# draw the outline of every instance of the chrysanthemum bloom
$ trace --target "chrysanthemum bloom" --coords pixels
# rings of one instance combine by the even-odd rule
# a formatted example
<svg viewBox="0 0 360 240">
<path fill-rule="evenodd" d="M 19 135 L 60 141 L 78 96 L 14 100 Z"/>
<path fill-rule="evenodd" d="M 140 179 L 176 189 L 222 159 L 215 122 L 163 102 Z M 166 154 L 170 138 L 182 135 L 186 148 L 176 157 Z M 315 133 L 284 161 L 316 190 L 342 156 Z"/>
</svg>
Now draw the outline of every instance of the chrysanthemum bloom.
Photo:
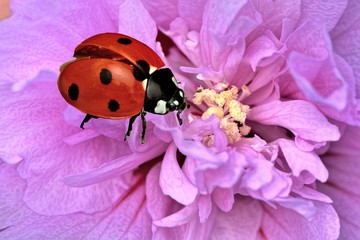
<svg viewBox="0 0 360 240">
<path fill-rule="evenodd" d="M 54 3 L 32 0 L 25 3 L 16 0 L 12 6 L 12 17 L 0 22 L 0 130 L 0 157 L 2 161 L 0 179 L 0 238 L 6 239 L 279 239 L 352 239 L 360 235 L 359 182 L 357 176 L 360 166 L 358 141 L 360 134 L 359 101 L 359 26 L 357 22 L 360 5 L 357 1 L 226 1 L 208 0 L 150 1 L 130 0 L 108 1 L 72 1 Z M 139 142 L 140 123 L 136 122 L 132 135 L 126 143 L 122 140 L 129 120 L 116 121 L 100 119 L 90 121 L 82 131 L 78 126 L 85 115 L 67 105 L 59 94 L 56 83 L 59 66 L 72 58 L 74 47 L 87 37 L 102 32 L 120 32 L 139 39 L 155 50 L 173 71 L 185 90 L 191 108 L 183 113 L 184 124 L 180 127 L 174 114 L 162 116 L 147 114 L 148 128 L 144 145 Z M 160 30 L 172 43 L 164 55 L 160 43 L 155 41 Z"/>
</svg>

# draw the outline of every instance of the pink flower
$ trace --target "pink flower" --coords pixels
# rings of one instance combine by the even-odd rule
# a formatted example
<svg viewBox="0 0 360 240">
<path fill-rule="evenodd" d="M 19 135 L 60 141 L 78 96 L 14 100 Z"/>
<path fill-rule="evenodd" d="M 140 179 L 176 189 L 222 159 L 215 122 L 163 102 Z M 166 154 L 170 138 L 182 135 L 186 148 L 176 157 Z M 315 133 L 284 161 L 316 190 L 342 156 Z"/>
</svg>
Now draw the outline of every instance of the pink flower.
<svg viewBox="0 0 360 240">
<path fill-rule="evenodd" d="M 356 141 L 360 137 L 359 78 L 358 25 L 356 21 L 360 5 L 355 1 L 310 2 L 234 1 L 199 0 L 161 1 L 120 0 L 116 1 L 76 1 L 45 3 L 33 0 L 28 2 L 14 1 L 12 17 L 0 22 L 0 113 L 3 117 L 0 123 L 0 197 L 0 235 L 2 239 L 170 239 L 239 239 L 305 239 L 353 239 L 360 234 L 360 209 L 356 206 L 360 195 L 357 189 L 360 150 Z M 139 39 L 155 50 L 173 71 L 184 89 L 192 108 L 183 113 L 184 124 L 180 127 L 174 114 L 160 116 L 147 114 L 148 128 L 144 146 L 139 141 L 140 122 L 135 122 L 132 136 L 126 142 L 122 141 L 129 120 L 116 121 L 100 119 L 89 121 L 84 131 L 78 128 L 84 115 L 68 105 L 59 94 L 56 83 L 60 65 L 71 59 L 75 46 L 87 37 L 103 32 L 120 32 Z M 159 38 L 174 42 L 165 55 L 156 39 L 159 29 L 164 35 Z"/>
</svg>

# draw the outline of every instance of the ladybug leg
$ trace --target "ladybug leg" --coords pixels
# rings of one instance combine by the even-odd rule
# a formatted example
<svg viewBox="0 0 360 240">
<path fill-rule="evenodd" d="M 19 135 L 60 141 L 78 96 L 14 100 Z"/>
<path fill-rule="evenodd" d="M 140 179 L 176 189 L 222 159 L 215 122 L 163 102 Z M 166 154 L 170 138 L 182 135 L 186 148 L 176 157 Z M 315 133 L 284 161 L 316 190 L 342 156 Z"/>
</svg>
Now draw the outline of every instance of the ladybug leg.
<svg viewBox="0 0 360 240">
<path fill-rule="evenodd" d="M 142 125 L 142 129 L 141 140 L 141 144 L 144 144 L 144 141 L 146 129 L 146 125 L 147 125 L 145 117 L 146 113 L 143 109 L 141 113 Z"/>
<path fill-rule="evenodd" d="M 98 118 L 98 117 L 88 114 L 87 113 L 83 120 L 80 126 L 80 128 L 84 129 L 84 124 L 90 120 L 92 118 Z"/>
<path fill-rule="evenodd" d="M 181 119 L 180 114 L 182 112 L 178 111 L 177 114 L 177 118 L 180 126 L 181 125 L 182 125 L 183 120 Z"/>
<path fill-rule="evenodd" d="M 179 123 L 179 125 L 182 125 L 183 121 L 181 117 L 180 116 L 180 115 L 183 111 L 185 108 L 190 108 L 190 105 L 185 101 L 180 107 L 177 112 L 177 119 Z"/>
<path fill-rule="evenodd" d="M 132 135 L 131 134 L 132 128 L 132 126 L 135 120 L 140 114 L 138 114 L 130 118 L 128 128 L 126 133 L 124 137 L 124 141 L 126 141 L 128 136 Z"/>
<path fill-rule="evenodd" d="M 127 137 L 131 135 L 132 127 L 133 124 L 136 118 L 140 115 L 141 115 L 142 123 L 142 129 L 141 140 L 141 144 L 144 144 L 145 133 L 146 129 L 146 121 L 145 117 L 146 113 L 143 109 L 141 113 L 134 116 L 130 118 L 129 122 L 128 129 L 124 137 L 124 141 L 128 140 L 127 139 Z"/>
</svg>

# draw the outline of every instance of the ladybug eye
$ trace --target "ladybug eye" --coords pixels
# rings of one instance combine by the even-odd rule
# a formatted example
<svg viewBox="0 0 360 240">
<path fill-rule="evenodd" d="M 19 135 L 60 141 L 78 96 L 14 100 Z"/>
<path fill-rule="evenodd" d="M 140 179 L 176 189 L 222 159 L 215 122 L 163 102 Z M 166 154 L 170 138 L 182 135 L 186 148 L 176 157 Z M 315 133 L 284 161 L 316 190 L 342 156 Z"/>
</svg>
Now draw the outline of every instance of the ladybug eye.
<svg viewBox="0 0 360 240">
<path fill-rule="evenodd" d="M 173 111 L 176 110 L 178 105 L 176 105 L 176 102 L 178 104 L 178 102 L 176 101 L 173 102 L 169 103 L 168 102 L 167 106 L 169 110 L 169 111 Z"/>
</svg>

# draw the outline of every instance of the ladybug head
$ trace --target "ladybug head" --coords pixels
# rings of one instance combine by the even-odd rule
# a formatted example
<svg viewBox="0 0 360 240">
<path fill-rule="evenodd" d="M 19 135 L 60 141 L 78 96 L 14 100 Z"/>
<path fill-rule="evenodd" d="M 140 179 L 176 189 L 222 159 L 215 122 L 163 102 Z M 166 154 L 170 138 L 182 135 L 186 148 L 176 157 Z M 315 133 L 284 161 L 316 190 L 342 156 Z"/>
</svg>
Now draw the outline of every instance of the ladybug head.
<svg viewBox="0 0 360 240">
<path fill-rule="evenodd" d="M 184 96 L 184 91 L 181 89 L 179 87 L 177 92 L 176 92 L 171 100 L 167 102 L 167 108 L 169 111 L 173 111 L 177 110 L 177 116 L 180 126 L 182 123 L 182 119 L 180 118 L 180 114 L 186 107 L 190 107 L 189 106 L 186 101 L 185 94 Z"/>
<path fill-rule="evenodd" d="M 178 84 L 173 74 L 169 68 L 165 68 L 163 69 L 159 69 L 152 73 L 149 78 L 147 85 L 145 101 L 144 106 L 144 110 L 152 113 L 159 114 L 163 115 L 173 111 L 178 111 L 177 115 L 180 125 L 182 122 L 179 115 L 188 105 L 186 101 L 185 95 L 183 90 L 179 88 Z"/>
</svg>

